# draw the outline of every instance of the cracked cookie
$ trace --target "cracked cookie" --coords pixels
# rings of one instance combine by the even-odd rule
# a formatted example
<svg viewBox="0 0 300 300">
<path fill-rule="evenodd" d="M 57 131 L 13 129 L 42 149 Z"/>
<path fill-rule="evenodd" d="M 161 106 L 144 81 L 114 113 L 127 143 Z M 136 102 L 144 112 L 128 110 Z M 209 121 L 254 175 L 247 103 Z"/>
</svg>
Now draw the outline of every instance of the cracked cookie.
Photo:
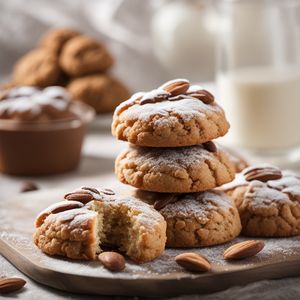
<svg viewBox="0 0 300 300">
<path fill-rule="evenodd" d="M 58 29 L 53 29 L 47 32 L 41 39 L 39 43 L 40 46 L 49 50 L 58 55 L 60 54 L 63 47 L 67 41 L 75 37 L 76 36 L 80 35 L 80 33 L 72 29 L 68 28 L 56 28 Z"/>
<path fill-rule="evenodd" d="M 72 77 L 76 77 L 94 73 L 104 72 L 113 65 L 113 58 L 103 44 L 89 37 L 85 36 L 78 36 L 71 39 L 65 43 L 60 56 L 60 65 L 65 73 Z"/>
<path fill-rule="evenodd" d="M 234 166 L 230 161 L 226 153 L 219 149 L 209 149 L 206 144 L 179 148 L 152 148 L 140 147 L 132 145 L 127 149 L 120 153 L 115 162 L 115 172 L 118 178 L 121 182 L 143 190 L 158 192 L 183 193 L 198 192 L 216 187 L 233 180 L 235 175 Z"/>
<path fill-rule="evenodd" d="M 234 199 L 240 214 L 243 229 L 242 232 L 244 235 L 261 237 L 282 237 L 300 235 L 300 179 L 294 174 L 288 171 L 282 171 L 278 168 L 271 165 L 261 164 L 244 169 L 241 173 L 237 174 L 234 181 L 223 186 L 220 188 Z"/>
<path fill-rule="evenodd" d="M 217 245 L 231 240 L 238 236 L 241 230 L 241 224 L 239 214 L 236 207 L 229 197 L 224 193 L 219 191 L 211 190 L 199 193 L 187 194 L 165 194 L 136 190 L 132 193 L 135 197 L 153 206 L 162 214 L 167 224 L 167 247 L 193 247 Z"/>
<path fill-rule="evenodd" d="M 166 239 L 166 223 L 161 215 L 151 206 L 132 197 L 127 197 L 116 195 L 112 190 L 106 189 L 99 189 L 83 187 L 73 192 L 65 195 L 65 200 L 52 205 L 40 213 L 37 217 L 35 224 L 36 229 L 33 239 L 35 244 L 44 252 L 50 255 L 59 255 L 74 259 L 95 259 L 97 253 L 102 252 L 101 246 L 108 245 L 116 247 L 134 261 L 141 263 L 150 261 L 161 255 L 164 251 Z"/>
<path fill-rule="evenodd" d="M 62 75 L 57 56 L 52 52 L 42 48 L 38 48 L 29 52 L 20 59 L 16 64 L 13 71 L 13 80 L 14 84 L 18 86 L 27 85 L 41 87 L 45 87 L 50 86 L 57 85 Z"/>
<path fill-rule="evenodd" d="M 229 124 L 226 119 L 224 111 L 216 102 L 213 95 L 199 86 L 195 85 L 190 85 L 189 81 L 185 79 L 178 79 L 167 82 L 153 91 L 136 93 L 128 100 L 120 104 L 115 111 L 112 126 L 112 133 L 117 139 L 127 141 L 138 146 L 153 147 L 174 147 L 189 146 L 203 143 L 222 136 L 226 134 L 229 128 Z"/>
<path fill-rule="evenodd" d="M 249 166 L 248 162 L 246 161 L 244 157 L 243 157 L 238 153 L 234 150 L 228 147 L 217 145 L 225 152 L 226 152 L 230 160 L 234 166 L 235 168 L 235 172 L 238 173 L 240 172 Z"/>
<path fill-rule="evenodd" d="M 90 75 L 73 79 L 68 85 L 67 88 L 74 98 L 80 101 L 87 103 L 95 109 L 97 113 L 101 113 L 112 112 L 117 105 L 124 100 L 128 98 L 129 94 L 128 89 L 118 80 L 111 75 L 101 74 L 93 74 L 95 75 Z"/>
</svg>

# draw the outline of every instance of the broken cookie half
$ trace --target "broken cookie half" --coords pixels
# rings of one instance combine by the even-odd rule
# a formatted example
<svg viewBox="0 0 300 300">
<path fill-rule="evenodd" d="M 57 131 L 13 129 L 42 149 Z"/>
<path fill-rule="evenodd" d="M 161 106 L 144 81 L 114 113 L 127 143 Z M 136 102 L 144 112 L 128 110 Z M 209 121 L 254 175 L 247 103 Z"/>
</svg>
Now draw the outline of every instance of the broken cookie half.
<svg viewBox="0 0 300 300">
<path fill-rule="evenodd" d="M 138 200 L 133 197 L 129 197 L 117 195 L 111 190 L 83 187 L 73 192 L 65 195 L 65 200 L 54 204 L 50 206 L 39 214 L 35 222 L 36 230 L 33 238 L 36 245 L 45 253 L 51 255 L 59 255 L 74 259 L 95 259 L 97 254 L 102 252 L 101 246 L 105 245 L 111 245 L 118 248 L 119 251 L 123 252 L 131 259 L 139 263 L 150 261 L 161 255 L 164 251 L 166 240 L 166 223 L 161 215 L 153 208 L 149 205 Z"/>
</svg>

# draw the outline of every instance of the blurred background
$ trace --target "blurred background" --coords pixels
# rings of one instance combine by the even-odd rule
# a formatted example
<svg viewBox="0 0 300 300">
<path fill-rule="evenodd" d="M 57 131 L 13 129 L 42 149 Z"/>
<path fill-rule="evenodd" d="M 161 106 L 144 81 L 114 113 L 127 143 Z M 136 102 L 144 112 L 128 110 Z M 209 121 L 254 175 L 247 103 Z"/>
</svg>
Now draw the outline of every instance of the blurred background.
<svg viewBox="0 0 300 300">
<path fill-rule="evenodd" d="M 12 0 L 8 1 L 0 1 L 0 75 L 2 81 L 9 76 L 12 67 L 18 58 L 36 45 L 39 39 L 50 27 L 70 27 L 95 37 L 100 40 L 105 41 L 117 60 L 113 72 L 123 79 L 131 89 L 136 90 L 151 89 L 167 79 L 175 77 L 186 77 L 193 81 L 213 81 L 215 68 L 214 53 L 217 19 L 216 13 L 213 9 L 213 1 L 194 0 L 182 1 L 157 0 L 151 1 L 127 0 L 75 0 L 71 1 L 65 0 L 56 1 L 40 0 L 29 0 L 25 3 L 21 0 Z"/>
<path fill-rule="evenodd" d="M 15 62 L 24 54 L 36 46 L 41 36 L 50 28 L 69 27 L 92 36 L 106 44 L 116 61 L 109 73 L 116 75 L 132 92 L 151 89 L 172 78 L 187 78 L 194 83 L 199 83 L 212 90 L 225 110 L 231 124 L 230 132 L 223 141 L 230 146 L 251 150 L 252 153 L 257 153 L 265 159 L 280 164 L 283 157 L 293 163 L 300 161 L 300 119 L 298 115 L 300 108 L 300 6 L 299 0 L 154 0 L 150 1 L 130 0 L 62 0 L 58 1 L 38 0 L 12 0 L 0 2 L 0 82 L 8 81 Z"/>
</svg>

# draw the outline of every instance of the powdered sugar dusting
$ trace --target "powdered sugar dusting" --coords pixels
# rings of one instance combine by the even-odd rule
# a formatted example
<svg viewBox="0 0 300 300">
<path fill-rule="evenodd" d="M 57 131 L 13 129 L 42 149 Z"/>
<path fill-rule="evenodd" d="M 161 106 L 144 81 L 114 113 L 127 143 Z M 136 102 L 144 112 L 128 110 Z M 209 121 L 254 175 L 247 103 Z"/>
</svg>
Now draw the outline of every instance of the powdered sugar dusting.
<svg viewBox="0 0 300 300">
<path fill-rule="evenodd" d="M 245 195 L 245 197 L 250 197 L 251 199 L 251 207 L 255 208 L 256 207 L 263 207 L 267 208 L 272 207 L 276 207 L 283 204 L 288 204 L 292 205 L 292 202 L 286 194 L 282 192 L 268 187 L 257 181 L 254 181 L 250 183 L 250 184 Z"/>
<path fill-rule="evenodd" d="M 31 87 L 21 87 L 15 88 L 8 92 L 5 97 L 0 103 L 0 117 L 9 117 L 6 115 L 12 115 L 18 113 L 23 113 L 27 112 L 34 116 L 40 114 L 44 107 L 52 107 L 60 111 L 64 111 L 68 108 L 71 98 L 68 92 L 64 88 L 55 86 L 43 89 L 39 89 Z"/>
<path fill-rule="evenodd" d="M 189 80 L 185 79 L 172 79 L 174 80 L 170 80 L 166 82 L 159 87 L 159 89 L 164 89 L 168 86 L 174 83 L 178 82 L 182 82 L 189 83 Z"/>
<path fill-rule="evenodd" d="M 288 170 L 283 170 L 281 179 L 271 180 L 265 182 L 255 181 L 257 180 L 251 182 L 251 187 L 259 187 L 264 190 L 262 193 L 270 199 L 271 198 L 277 199 L 278 193 L 277 191 L 287 194 L 291 195 L 294 197 L 300 197 L 300 180 L 298 176 L 292 172 Z M 224 191 L 228 191 L 236 188 L 240 186 L 248 186 L 250 183 L 246 178 L 244 174 L 252 170 L 263 168 L 273 168 L 278 169 L 277 167 L 269 164 L 258 164 L 249 167 L 245 169 L 240 173 L 236 174 L 235 179 L 231 182 L 223 185 L 219 188 Z M 287 199 L 283 195 L 280 199 L 284 198 Z"/>
<path fill-rule="evenodd" d="M 208 105 L 197 99 L 189 97 L 190 98 L 185 98 L 175 101 L 170 101 L 166 100 L 161 102 L 151 103 L 143 105 L 134 105 L 122 112 L 120 116 L 123 120 L 127 119 L 131 120 L 134 119 L 138 119 L 146 122 L 151 120 L 154 116 L 166 117 L 174 115 L 177 115 L 185 121 L 187 122 L 195 118 L 199 118 L 204 119 L 208 114 L 215 113 L 222 113 L 223 111 L 220 106 L 214 103 L 210 105 Z"/>
<path fill-rule="evenodd" d="M 290 238 L 268 239 L 264 239 L 265 247 L 259 254 L 251 258 L 240 261 L 232 262 L 223 260 L 223 253 L 225 249 L 235 243 L 243 241 L 248 239 L 242 238 L 238 238 L 231 242 L 222 245 L 210 247 L 185 250 L 181 249 L 167 249 L 162 256 L 151 262 L 145 264 L 139 265 L 129 260 L 126 260 L 126 267 L 123 272 L 113 273 L 104 268 L 98 261 L 80 261 L 48 256 L 42 253 L 32 242 L 30 236 L 12 233 L 3 232 L 0 236 L 3 241 L 10 244 L 19 251 L 33 263 L 48 269 L 63 273 L 102 278 L 128 279 L 138 278 L 136 279 L 156 277 L 159 274 L 161 278 L 166 277 L 170 278 L 191 277 L 196 276 L 185 271 L 175 263 L 175 256 L 184 252 L 194 252 L 202 254 L 211 262 L 214 273 L 220 273 L 251 268 L 271 264 L 275 262 L 283 262 L 286 260 L 299 259 L 300 251 L 299 247 L 300 241 L 299 237 Z"/>
<path fill-rule="evenodd" d="M 212 191 L 208 191 L 200 193 L 186 194 L 179 195 L 178 201 L 174 203 L 166 205 L 160 212 L 165 216 L 172 218 L 173 217 L 179 218 L 181 217 L 185 218 L 190 217 L 194 217 L 198 219 L 202 219 L 204 221 L 208 221 L 208 218 L 213 210 L 218 211 L 222 210 L 227 211 L 231 208 L 233 208 L 233 204 L 226 194 L 221 192 L 210 190 Z"/>
<path fill-rule="evenodd" d="M 215 159 L 216 154 L 208 151 L 201 145 L 192 146 L 188 147 L 181 147 L 179 152 L 177 148 L 149 148 L 137 147 L 132 145 L 129 147 L 133 150 L 137 151 L 139 155 L 135 159 L 137 163 L 140 159 L 140 163 L 146 162 L 152 166 L 154 170 L 158 169 L 162 166 L 169 166 L 173 168 L 186 169 L 195 165 L 195 164 L 199 164 L 207 160 Z"/>
</svg>

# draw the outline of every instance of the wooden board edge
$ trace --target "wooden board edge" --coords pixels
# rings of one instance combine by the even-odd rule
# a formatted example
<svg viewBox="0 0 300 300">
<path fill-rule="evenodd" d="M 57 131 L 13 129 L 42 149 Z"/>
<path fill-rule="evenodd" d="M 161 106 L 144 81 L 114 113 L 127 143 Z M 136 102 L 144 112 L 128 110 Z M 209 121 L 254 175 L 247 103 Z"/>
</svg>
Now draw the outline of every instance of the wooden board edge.
<svg viewBox="0 0 300 300">
<path fill-rule="evenodd" d="M 213 276 L 201 277 L 188 277 L 177 279 L 165 279 L 157 277 L 156 279 L 146 279 L 142 278 L 126 279 L 102 278 L 63 273 L 58 271 L 45 269 L 35 264 L 26 257 L 21 260 L 18 251 L 2 240 L 0 240 L 0 251 L 2 255 L 17 267 L 22 272 L 34 280 L 40 283 L 57 289 L 75 293 L 86 294 L 108 295 L 129 296 L 156 297 L 177 296 L 187 294 L 200 294 L 220 291 L 233 286 L 242 285 L 261 280 L 271 279 L 275 279 L 300 275 L 300 260 L 296 260 L 287 261 L 273 265 L 264 265 L 249 269 L 227 273 L 211 274 Z M 239 278 L 239 282 L 236 282 L 236 278 Z"/>
</svg>

